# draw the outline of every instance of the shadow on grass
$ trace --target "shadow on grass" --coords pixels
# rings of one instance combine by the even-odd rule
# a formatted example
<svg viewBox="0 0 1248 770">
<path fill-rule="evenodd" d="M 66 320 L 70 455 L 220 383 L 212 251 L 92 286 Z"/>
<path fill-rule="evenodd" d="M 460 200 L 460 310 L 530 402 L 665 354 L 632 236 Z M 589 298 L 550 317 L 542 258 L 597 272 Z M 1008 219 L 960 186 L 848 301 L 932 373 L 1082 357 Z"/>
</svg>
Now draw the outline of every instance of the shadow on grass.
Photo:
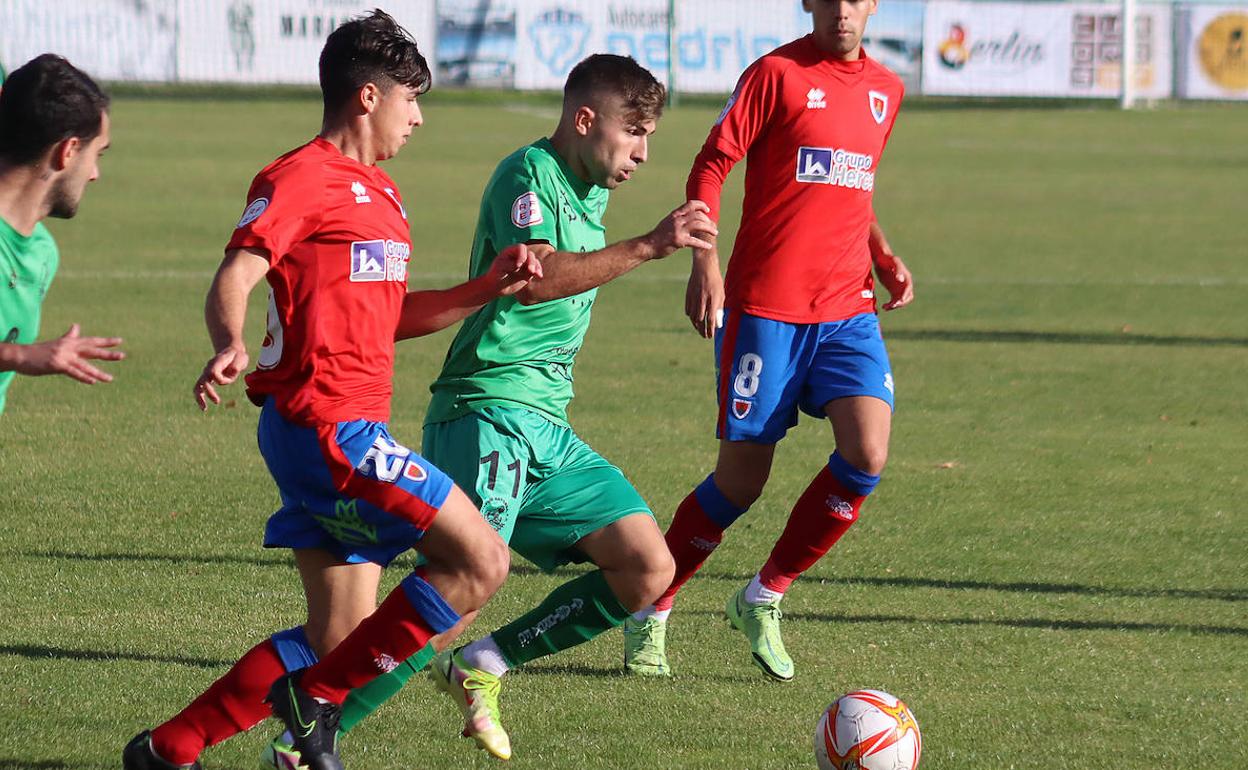
<svg viewBox="0 0 1248 770">
<path fill-rule="evenodd" d="M 1128 598 L 1173 598 L 1241 602 L 1248 601 L 1248 589 L 1218 588 L 1205 589 L 1124 587 L 1111 587 L 1066 583 L 973 581 L 915 577 L 843 576 L 818 578 L 830 584 L 861 585 L 901 588 L 933 588 L 947 590 L 977 590 L 1022 593 L 1067 594 Z M 132 553 L 80 553 L 61 551 L 27 551 L 20 555 L 30 558 L 79 561 L 209 565 L 216 566 L 231 564 L 251 566 L 288 568 L 294 564 L 286 553 L 274 552 L 274 556 L 154 554 Z M 533 576 L 574 576 L 584 571 L 584 567 L 560 567 L 550 574 L 525 563 L 512 563 L 511 574 Z M 731 573 L 702 570 L 695 579 L 745 583 L 753 577 L 752 573 Z M 391 565 L 393 569 L 402 570 L 412 567 L 411 558 L 405 556 Z"/>
<path fill-rule="evenodd" d="M 890 329 L 886 335 L 888 340 L 901 340 L 986 343 L 1108 345 L 1119 346 L 1206 347 L 1248 347 L 1248 338 L 1149 335 L 1128 333 L 1063 332 L 991 330 L 899 329 Z"/>
<path fill-rule="evenodd" d="M 627 680 L 631 682 L 643 681 L 663 684 L 678 681 L 680 676 L 678 671 L 671 677 L 640 677 L 627 673 L 621 667 L 605 668 L 580 664 L 567 665 L 555 663 L 549 665 L 531 664 L 516 670 L 514 675 L 531 676 L 569 676 Z M 699 672 L 696 677 L 699 682 L 712 681 L 730 684 L 753 683 L 758 680 L 757 674 L 751 670 L 738 675 Z"/>
<path fill-rule="evenodd" d="M 0 770 L 79 770 L 83 768 L 110 767 L 106 765 L 95 765 L 89 764 L 85 765 L 76 761 L 71 763 L 59 760 L 53 760 L 49 759 L 39 760 L 0 757 Z"/>
<path fill-rule="evenodd" d="M 784 615 L 789 620 L 835 623 L 894 623 L 912 625 L 928 624 L 964 626 L 994 626 L 1012 628 L 1078 631 L 1093 630 L 1143 632 L 1184 632 L 1199 635 L 1248 636 L 1248 627 L 1221 626 L 1140 622 L 1064 620 L 1037 618 L 1006 619 L 1002 618 L 927 618 L 905 615 L 843 615 L 816 613 L 791 612 Z M 707 610 L 690 610 L 688 614 L 694 614 L 722 618 L 722 612 Z"/>
<path fill-rule="evenodd" d="M 61 648 L 38 645 L 0 645 L 0 655 L 13 655 L 31 659 L 53 659 L 83 661 L 115 661 L 119 660 L 145 662 L 167 663 L 204 668 L 221 668 L 231 666 L 235 661 L 231 660 L 201 658 L 173 655 L 160 655 L 135 652 L 86 650 Z M 0 765 L 0 770 L 5 766 Z"/>
<path fill-rule="evenodd" d="M 1105 585 L 1083 585 L 1079 583 L 1038 583 L 1024 582 L 994 583 L 989 580 L 943 580 L 939 578 L 888 578 L 871 575 L 844 575 L 844 577 L 810 577 L 806 580 L 820 580 L 831 585 L 876 585 L 881 588 L 936 588 L 946 590 L 992 590 L 1020 594 L 1080 594 L 1089 597 L 1109 597 L 1127 599 L 1208 599 L 1217 602 L 1248 602 L 1248 589 L 1236 588 L 1112 588 Z M 699 572 L 697 577 L 736 583 L 748 583 L 754 574 Z"/>
<path fill-rule="evenodd" d="M 25 557 L 55 560 L 65 560 L 95 562 L 117 562 L 217 566 L 230 564 L 249 566 L 291 568 L 295 563 L 287 550 L 279 549 L 271 551 L 273 556 L 217 554 L 206 555 L 184 554 L 160 554 L 125 552 L 82 553 L 63 551 L 28 551 L 20 554 Z"/>
</svg>

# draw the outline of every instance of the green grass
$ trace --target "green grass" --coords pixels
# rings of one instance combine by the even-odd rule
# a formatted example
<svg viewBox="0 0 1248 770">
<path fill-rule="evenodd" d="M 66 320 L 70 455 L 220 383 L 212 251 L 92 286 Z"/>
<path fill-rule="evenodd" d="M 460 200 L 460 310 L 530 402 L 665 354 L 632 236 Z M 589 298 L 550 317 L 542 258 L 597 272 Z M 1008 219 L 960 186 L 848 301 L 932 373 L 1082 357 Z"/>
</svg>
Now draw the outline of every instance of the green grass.
<svg viewBox="0 0 1248 770">
<path fill-rule="evenodd" d="M 665 683 L 619 677 L 620 638 L 613 634 L 508 677 L 502 700 L 520 768 L 784 768 L 812 766 L 810 735 L 821 709 L 839 693 L 865 685 L 890 690 L 910 703 L 924 731 L 927 769 L 1248 767 L 1248 513 L 1248 420 L 1248 266 L 1244 263 L 1248 167 L 1243 108 L 1193 107 L 1147 112 L 1033 109 L 921 109 L 903 113 L 878 180 L 877 209 L 892 242 L 916 274 L 916 304 L 884 318 L 900 397 L 889 470 L 860 523 L 786 598 L 786 640 L 799 668 L 792 685 L 765 682 L 721 617 L 723 600 L 760 566 L 794 499 L 831 450 L 831 430 L 808 419 L 782 444 L 769 490 L 679 599 L 670 645 L 677 677 Z M 114 104 L 114 143 L 76 221 L 52 223 L 64 261 L 45 308 L 45 338 L 80 320 L 88 332 L 124 334 L 129 355 L 112 385 L 89 388 L 61 379 L 17 380 L 0 423 L 0 478 L 6 520 L 0 551 L 0 768 L 113 768 L 130 735 L 175 713 L 263 634 L 301 621 L 301 594 L 287 555 L 258 547 L 263 522 L 278 500 L 253 443 L 256 413 L 234 389 L 235 407 L 198 414 L 188 391 L 210 351 L 198 308 L 255 170 L 316 130 L 318 101 L 296 94 L 268 101 L 130 95 Z M 578 369 L 573 422 L 587 440 L 626 471 L 666 525 L 676 504 L 712 466 L 715 450 L 710 348 L 681 317 L 687 256 L 681 253 L 604 288 Z M 411 285 L 447 285 L 464 271 L 481 187 L 498 158 L 552 126 L 551 102 L 439 99 L 432 95 L 417 139 L 387 168 L 403 188 L 417 246 Z M 415 681 L 344 745 L 347 766 L 358 769 L 491 767 L 457 732 L 456 716 L 425 681 Z M 607 224 L 616 239 L 644 231 L 681 200 L 685 172 L 717 110 L 700 104 L 671 110 L 651 146 L 651 162 L 614 199 Z M 450 331 L 401 345 L 393 432 L 417 442 L 429 383 L 451 337 Z M 471 634 L 480 634 L 532 605 L 560 580 L 520 565 Z M 270 725 L 205 753 L 208 768 L 251 768 Z M 724 200 L 725 241 L 739 215 L 739 172 Z M 250 322 L 258 342 L 263 298 L 258 291 Z"/>
</svg>

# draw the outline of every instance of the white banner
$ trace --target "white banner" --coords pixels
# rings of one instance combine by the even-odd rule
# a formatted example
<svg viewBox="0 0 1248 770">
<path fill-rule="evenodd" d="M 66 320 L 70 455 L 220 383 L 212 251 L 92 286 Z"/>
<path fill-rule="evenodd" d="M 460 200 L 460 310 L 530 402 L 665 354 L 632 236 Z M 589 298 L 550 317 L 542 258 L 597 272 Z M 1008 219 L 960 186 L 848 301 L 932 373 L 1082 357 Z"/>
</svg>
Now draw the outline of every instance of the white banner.
<svg viewBox="0 0 1248 770">
<path fill-rule="evenodd" d="M 326 38 L 341 23 L 373 9 L 377 0 L 178 0 L 179 21 L 184 31 L 178 47 L 177 68 L 179 80 L 190 82 L 220 82 L 314 84 L 318 83 L 318 59 Z M 388 0 L 385 9 L 416 38 L 422 54 L 433 68 L 435 61 L 435 0 Z"/>
<path fill-rule="evenodd" d="M 611 53 L 631 56 L 666 84 L 669 67 L 668 0 L 554 0 L 522 3 L 517 7 L 516 24 L 515 86 L 522 89 L 561 89 L 572 66 L 592 53 Z M 730 93 L 742 71 L 754 60 L 809 30 L 809 18 L 797 0 L 684 0 L 676 5 L 676 86 L 683 92 Z"/>
<path fill-rule="evenodd" d="M 128 0 L 97 0 L 75 3 L 40 0 L 0 0 L 0 51 L 6 70 L 10 72 L 39 54 L 50 52 L 60 54 L 96 79 L 165 82 L 175 79 L 176 53 L 176 0 L 149 0 L 141 4 Z"/>
<path fill-rule="evenodd" d="M 1193 6 L 1188 12 L 1188 39 L 1185 54 L 1186 65 L 1182 80 L 1183 95 L 1188 98 L 1248 100 L 1248 6 Z"/>
<path fill-rule="evenodd" d="M 676 45 L 676 84 L 681 92 L 727 93 L 733 90 L 740 75 L 752 62 L 778 47 L 808 33 L 811 26 L 810 17 L 795 0 L 684 0 L 676 5 L 677 34 Z"/>
<path fill-rule="evenodd" d="M 1111 98 L 1120 94 L 1123 45 L 1121 14 L 1117 4 L 1085 4 L 936 2 L 928 4 L 924 25 L 922 86 L 924 94 L 994 96 L 1095 97 Z M 1137 93 L 1144 98 L 1162 98 L 1172 95 L 1172 46 L 1170 8 L 1163 6 L 1144 6 L 1137 11 L 1135 48 Z"/>
<path fill-rule="evenodd" d="M 535 2 L 522 3 L 517 9 L 516 24 L 515 82 L 516 88 L 560 90 L 574 65 L 592 53 L 611 53 L 631 56 L 665 82 L 668 58 L 667 0 L 629 0 L 625 2 L 590 0 L 557 0 L 549 3 Z"/>
</svg>

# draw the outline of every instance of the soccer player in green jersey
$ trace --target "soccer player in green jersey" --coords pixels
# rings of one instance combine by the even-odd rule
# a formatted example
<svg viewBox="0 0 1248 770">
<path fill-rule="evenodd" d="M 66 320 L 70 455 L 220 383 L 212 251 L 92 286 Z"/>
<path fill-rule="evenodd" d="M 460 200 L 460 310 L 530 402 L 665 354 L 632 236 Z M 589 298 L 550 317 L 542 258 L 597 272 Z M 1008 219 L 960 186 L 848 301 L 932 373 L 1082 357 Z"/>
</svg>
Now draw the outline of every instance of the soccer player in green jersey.
<svg viewBox="0 0 1248 770">
<path fill-rule="evenodd" d="M 45 53 L 12 72 L 0 90 L 0 412 L 4 411 L 7 389 L 16 374 L 35 375 L 62 374 L 87 384 L 112 381 L 111 375 L 88 362 L 92 359 L 120 360 L 124 354 L 113 349 L 123 341 L 119 338 L 82 337 L 76 323 L 60 338 L 36 344 L 43 301 L 59 264 L 59 251 L 42 220 L 48 217 L 73 218 L 88 183 L 99 177 L 99 157 L 109 144 L 108 98 L 91 78 L 60 56 Z"/>
<path fill-rule="evenodd" d="M 563 563 L 589 561 L 598 567 L 558 587 L 535 608 L 466 647 L 442 652 L 433 662 L 434 681 L 464 711 L 465 733 L 497 758 L 510 757 L 510 739 L 500 724 L 497 699 L 501 676 L 511 668 L 579 644 L 617 626 L 663 591 L 674 564 L 651 511 L 621 471 L 584 443 L 568 425 L 566 408 L 573 395 L 573 363 L 587 330 L 598 287 L 640 265 L 684 247 L 701 247 L 703 236 L 717 232 L 702 203 L 688 203 L 671 212 L 652 232 L 607 246 L 602 220 L 611 190 L 626 182 L 647 157 L 648 137 L 655 130 L 666 94 L 664 87 L 631 58 L 602 54 L 589 57 L 572 70 L 565 85 L 562 115 L 552 136 L 521 148 L 502 161 L 485 188 L 469 271 L 477 275 L 503 246 L 524 242 L 542 261 L 544 276 L 511 298 L 494 301 L 466 320 L 451 346 L 440 377 L 433 383 L 422 448 L 473 497 L 483 514 L 517 553 L 547 571 Z"/>
</svg>

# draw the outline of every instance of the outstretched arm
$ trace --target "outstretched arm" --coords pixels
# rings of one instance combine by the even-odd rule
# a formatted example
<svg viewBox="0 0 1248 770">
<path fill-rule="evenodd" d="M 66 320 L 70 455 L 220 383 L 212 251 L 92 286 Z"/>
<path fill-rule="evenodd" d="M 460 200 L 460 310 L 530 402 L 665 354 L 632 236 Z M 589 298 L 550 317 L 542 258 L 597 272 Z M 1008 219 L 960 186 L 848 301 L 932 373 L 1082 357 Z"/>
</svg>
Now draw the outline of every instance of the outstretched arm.
<svg viewBox="0 0 1248 770">
<path fill-rule="evenodd" d="M 579 253 L 558 251 L 548 244 L 534 244 L 529 247 L 541 261 L 544 276 L 516 293 L 520 302 L 527 305 L 575 295 L 602 285 L 650 260 L 663 258 L 683 247 L 712 248 L 712 243 L 705 238 L 717 234 L 717 228 L 708 216 L 706 204 L 696 201 L 690 201 L 675 209 L 650 232 L 644 235 L 616 243 L 594 252 Z"/>
<path fill-rule="evenodd" d="M 113 381 L 112 375 L 88 363 L 89 359 L 120 361 L 125 357 L 123 352 L 109 349 L 121 344 L 123 340 L 117 337 L 81 337 L 79 324 L 74 323 L 65 334 L 56 339 L 33 344 L 0 343 L 0 371 L 14 371 L 21 374 L 35 376 L 54 374 L 62 374 L 85 384 Z"/>
<path fill-rule="evenodd" d="M 869 247 L 877 276 L 889 291 L 890 299 L 882 308 L 886 311 L 902 308 L 914 300 L 914 290 L 912 276 L 903 261 L 893 253 L 878 222 L 873 220 L 870 227 L 869 238 Z"/>
<path fill-rule="evenodd" d="M 524 289 L 531 281 L 543 277 L 543 266 L 537 255 L 525 244 L 516 244 L 506 248 L 496 257 L 489 270 L 484 274 L 452 288 L 441 290 L 424 290 L 409 292 L 405 297 L 395 336 L 396 341 L 427 335 L 447 327 L 467 317 L 497 297 L 514 294 Z"/>
<path fill-rule="evenodd" d="M 205 320 L 215 353 L 206 364 L 193 389 L 195 400 L 201 410 L 206 410 L 208 401 L 219 404 L 220 398 L 214 387 L 232 384 L 247 368 L 249 358 L 243 337 L 248 295 L 263 278 L 270 267 L 266 252 L 249 248 L 228 250 L 214 278 L 205 302 Z"/>
</svg>

